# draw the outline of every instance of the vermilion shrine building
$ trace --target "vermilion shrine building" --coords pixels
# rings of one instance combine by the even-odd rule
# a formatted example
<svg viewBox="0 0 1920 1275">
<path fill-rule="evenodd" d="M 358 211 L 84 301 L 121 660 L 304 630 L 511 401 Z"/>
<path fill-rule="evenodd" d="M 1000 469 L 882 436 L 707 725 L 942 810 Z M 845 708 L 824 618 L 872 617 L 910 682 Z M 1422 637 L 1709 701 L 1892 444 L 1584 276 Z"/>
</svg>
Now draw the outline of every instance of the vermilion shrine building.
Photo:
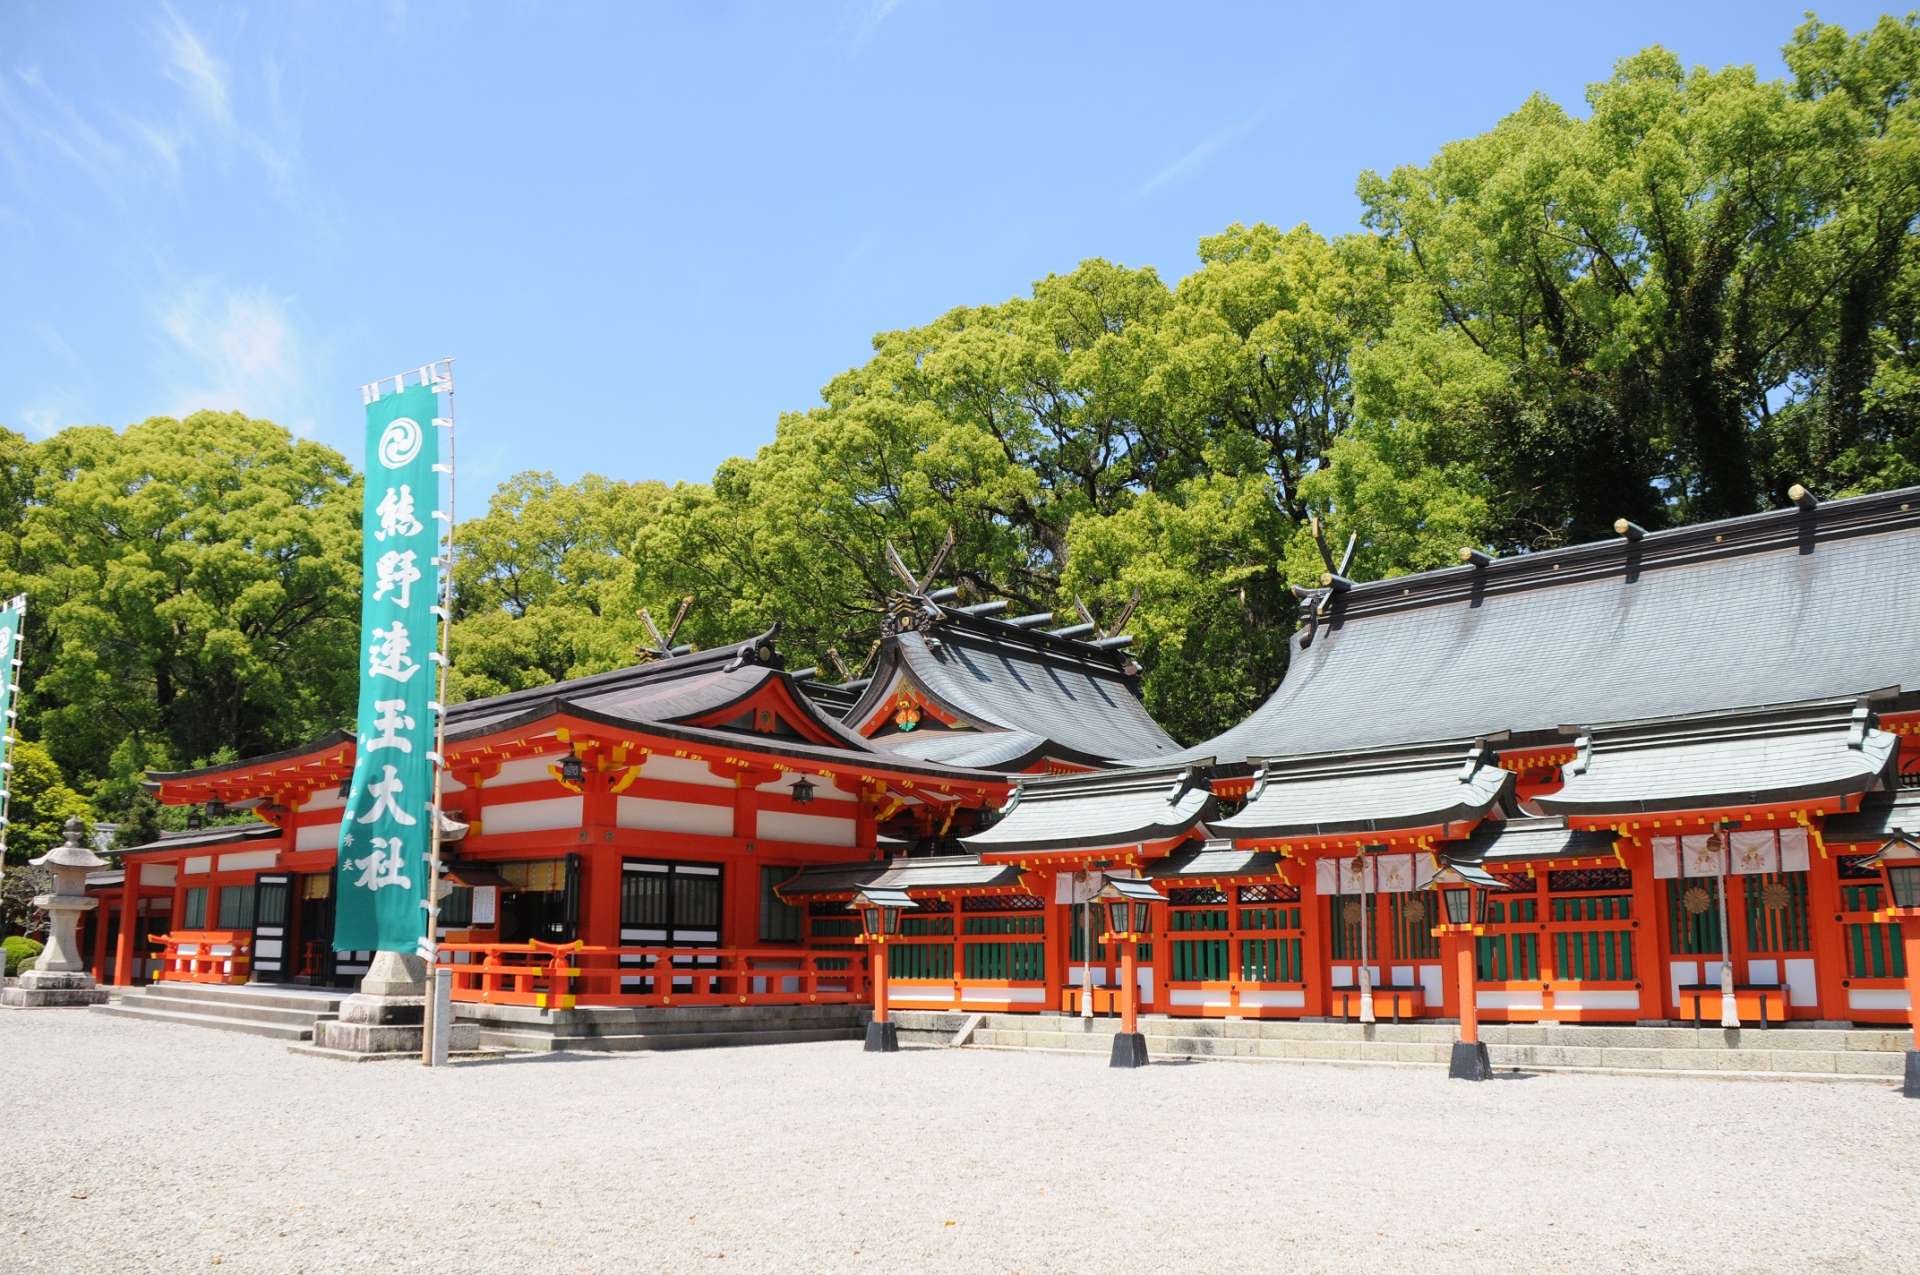
<svg viewBox="0 0 1920 1275">
<path fill-rule="evenodd" d="M 783 671 L 774 637 L 455 707 L 448 720 L 450 879 L 443 934 L 464 1013 L 502 1006 L 549 1016 L 668 1004 L 854 1003 L 866 995 L 848 900 L 865 885 L 901 887 L 917 902 L 890 957 L 895 1005 L 1039 1012 L 1111 1009 L 1118 963 L 1085 916 L 1091 873 L 1137 869 L 1169 897 L 1137 975 L 1146 1012 L 1200 1016 L 1315 1017 L 1353 1015 L 1364 966 L 1380 1018 L 1457 1017 L 1424 886 L 1440 861 L 1480 865 L 1504 884 L 1474 961 L 1479 1015 L 1498 1022 L 1719 1021 L 1721 961 L 1732 960 L 1741 1021 L 1905 1022 L 1901 951 L 1865 857 L 1898 827 L 1920 828 L 1920 493 L 1904 490 L 1332 589 L 1312 599 L 1281 689 L 1250 718 L 1214 739 L 1183 749 L 1146 715 L 1123 641 L 918 595 L 902 598 L 870 680 L 828 688 Z M 330 899 L 342 784 L 354 745 L 343 735 L 270 757 L 152 778 L 163 802 L 251 807 L 262 822 L 171 836 L 127 853 L 92 937 L 101 977 L 347 983 L 362 964 L 330 954 Z"/>
</svg>

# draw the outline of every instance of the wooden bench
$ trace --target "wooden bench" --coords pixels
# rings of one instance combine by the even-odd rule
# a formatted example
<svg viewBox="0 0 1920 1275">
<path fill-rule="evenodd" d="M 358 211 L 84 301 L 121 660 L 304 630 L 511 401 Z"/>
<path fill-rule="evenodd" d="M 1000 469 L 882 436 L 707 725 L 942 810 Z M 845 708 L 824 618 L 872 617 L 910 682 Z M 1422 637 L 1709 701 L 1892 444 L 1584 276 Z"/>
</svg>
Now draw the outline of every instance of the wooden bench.
<svg viewBox="0 0 1920 1275">
<path fill-rule="evenodd" d="M 1388 1017 L 1397 1024 L 1403 1018 L 1418 1018 L 1424 1013 L 1424 989 L 1416 985 L 1378 985 L 1372 988 L 1375 1018 Z M 1332 988 L 1331 1011 L 1346 1022 L 1359 1014 L 1362 994 L 1357 986 Z"/>
<path fill-rule="evenodd" d="M 1743 1022 L 1757 1020 L 1764 1031 L 1772 1022 L 1785 1023 L 1787 1016 L 1789 989 L 1781 984 L 1736 984 L 1734 991 L 1736 1017 Z M 1719 984 L 1689 984 L 1679 987 L 1678 1006 L 1681 1016 L 1697 1027 L 1706 1022 L 1719 1023 L 1721 990 Z"/>
</svg>

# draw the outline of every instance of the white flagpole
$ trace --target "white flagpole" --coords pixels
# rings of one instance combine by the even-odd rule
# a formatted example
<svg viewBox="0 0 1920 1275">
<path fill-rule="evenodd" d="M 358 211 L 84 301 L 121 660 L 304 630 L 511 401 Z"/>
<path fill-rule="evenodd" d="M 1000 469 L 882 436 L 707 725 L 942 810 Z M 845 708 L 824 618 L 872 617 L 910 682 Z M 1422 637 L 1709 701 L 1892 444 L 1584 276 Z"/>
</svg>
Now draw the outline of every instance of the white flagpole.
<svg viewBox="0 0 1920 1275">
<path fill-rule="evenodd" d="M 422 1064 L 431 1067 L 443 1061 L 436 1046 L 440 1037 L 438 982 L 438 947 L 442 861 L 441 848 L 444 788 L 446 699 L 449 683 L 455 484 L 454 475 L 455 445 L 453 359 L 446 358 L 421 371 L 444 398 L 444 416 L 436 416 L 432 426 L 447 430 L 441 465 L 447 478 L 444 512 L 436 508 L 433 516 L 440 521 L 439 588 L 435 609 L 439 620 L 435 698 L 432 707 L 434 712 L 433 783 L 426 935 L 428 952 L 426 999 L 424 1006 Z"/>
<path fill-rule="evenodd" d="M 0 653 L 0 659 L 7 660 L 6 672 L 9 690 L 5 717 L 0 722 L 0 880 L 5 876 L 4 856 L 10 830 L 9 817 L 11 791 L 14 780 L 12 757 L 14 750 L 20 693 L 19 678 L 23 662 L 19 654 L 24 641 L 24 619 L 27 607 L 26 594 L 20 594 L 6 605 L 17 608 L 18 617 L 10 649 Z"/>
</svg>

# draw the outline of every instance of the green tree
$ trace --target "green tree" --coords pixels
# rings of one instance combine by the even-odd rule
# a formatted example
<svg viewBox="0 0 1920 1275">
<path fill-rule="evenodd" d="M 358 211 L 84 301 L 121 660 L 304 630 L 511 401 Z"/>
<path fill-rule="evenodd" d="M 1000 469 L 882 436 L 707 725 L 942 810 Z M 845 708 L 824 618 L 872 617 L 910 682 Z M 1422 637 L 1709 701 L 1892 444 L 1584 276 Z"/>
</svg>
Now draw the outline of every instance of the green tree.
<svg viewBox="0 0 1920 1275">
<path fill-rule="evenodd" d="M 91 825 L 94 815 L 86 799 L 69 784 L 49 750 L 38 741 L 17 740 L 12 749 L 5 840 L 5 863 L 12 865 L 37 857 L 62 841 L 65 821 L 76 816 Z"/>
<path fill-rule="evenodd" d="M 245 755 L 287 746 L 341 724 L 352 712 L 359 587 L 358 481 L 340 454 L 265 422 L 230 413 L 199 412 L 183 420 L 155 417 L 120 434 L 101 428 L 68 429 L 39 445 L 34 497 L 20 523 L 16 579 L 31 597 L 23 719 L 75 778 L 90 782 L 111 776 L 115 750 L 130 738 L 177 758 L 203 759 L 226 747 Z"/>
</svg>

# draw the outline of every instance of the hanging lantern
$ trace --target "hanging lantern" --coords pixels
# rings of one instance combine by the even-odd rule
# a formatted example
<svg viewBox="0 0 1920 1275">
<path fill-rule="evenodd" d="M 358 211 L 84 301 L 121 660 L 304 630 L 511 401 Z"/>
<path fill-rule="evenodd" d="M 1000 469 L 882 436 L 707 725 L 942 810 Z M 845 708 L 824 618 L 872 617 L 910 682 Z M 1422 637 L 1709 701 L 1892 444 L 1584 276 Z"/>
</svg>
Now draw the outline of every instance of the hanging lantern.
<svg viewBox="0 0 1920 1275">
<path fill-rule="evenodd" d="M 790 790 L 791 798 L 796 805 L 808 805 L 813 801 L 817 787 L 803 776 L 795 781 Z"/>
<path fill-rule="evenodd" d="M 1094 896 L 1094 900 L 1106 904 L 1110 933 L 1143 935 L 1152 932 L 1152 904 L 1165 901 L 1165 897 L 1158 892 L 1151 883 L 1141 878 L 1107 875 L 1103 886 Z"/>
<path fill-rule="evenodd" d="M 1506 888 L 1504 884 L 1475 864 L 1443 860 L 1426 888 L 1440 893 L 1446 926 L 1479 927 L 1486 925 L 1492 892 Z"/>
<path fill-rule="evenodd" d="M 569 784 L 578 785 L 584 782 L 584 766 L 581 758 L 572 750 L 560 763 L 560 774 L 563 781 Z"/>
<path fill-rule="evenodd" d="M 1878 867 L 1882 875 L 1884 905 L 1892 909 L 1920 911 L 1920 841 L 1903 829 L 1894 829 L 1894 835 L 1872 855 L 1860 862 L 1862 867 Z"/>
</svg>

